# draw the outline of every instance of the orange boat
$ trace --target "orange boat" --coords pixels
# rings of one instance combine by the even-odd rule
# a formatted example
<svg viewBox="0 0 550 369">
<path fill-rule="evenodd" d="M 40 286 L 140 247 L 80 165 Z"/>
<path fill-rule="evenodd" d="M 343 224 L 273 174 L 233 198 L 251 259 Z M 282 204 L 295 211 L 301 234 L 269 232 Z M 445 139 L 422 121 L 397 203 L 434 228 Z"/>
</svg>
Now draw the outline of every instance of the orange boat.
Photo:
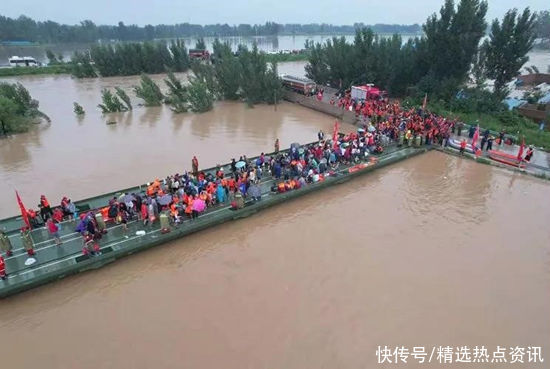
<svg viewBox="0 0 550 369">
<path fill-rule="evenodd" d="M 510 154 L 502 151 L 493 150 L 489 150 L 488 153 L 489 158 L 498 162 L 512 166 L 520 168 L 524 168 L 525 167 L 524 163 L 520 160 L 518 160 L 517 155 Z"/>
</svg>

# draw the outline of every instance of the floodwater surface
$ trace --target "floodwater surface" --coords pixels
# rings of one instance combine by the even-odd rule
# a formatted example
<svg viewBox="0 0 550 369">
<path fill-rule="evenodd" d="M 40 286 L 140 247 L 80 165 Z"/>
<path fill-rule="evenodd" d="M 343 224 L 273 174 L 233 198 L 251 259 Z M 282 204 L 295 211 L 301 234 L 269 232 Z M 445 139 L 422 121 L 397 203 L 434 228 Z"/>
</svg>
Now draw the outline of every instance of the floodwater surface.
<svg viewBox="0 0 550 369">
<path fill-rule="evenodd" d="M 229 223 L 126 258 L 102 269 L 71 277 L 0 302 L 0 355 L 3 367 L 10 368 L 205 368 L 308 368 L 441 367 L 433 364 L 379 365 L 375 353 L 379 345 L 414 347 L 459 346 L 511 347 L 541 346 L 548 361 L 550 334 L 550 207 L 547 182 L 437 152 L 430 152 L 350 181 L 271 208 L 249 218 Z M 484 367 L 478 364 L 444 364 L 447 368 Z M 545 364 L 526 364 L 520 367 L 541 368 Z M 109 170 L 110 163 L 97 167 L 98 172 Z M 84 181 L 84 190 L 91 191 L 94 185 Z"/>
<path fill-rule="evenodd" d="M 0 218 L 15 215 L 18 209 L 14 191 L 18 190 L 26 207 L 36 208 L 41 194 L 45 194 L 53 205 L 57 205 L 64 195 L 76 200 L 145 183 L 159 176 L 178 173 L 190 168 L 192 155 L 197 155 L 200 166 L 204 168 L 227 162 L 242 155 L 252 156 L 273 151 L 275 138 L 279 138 L 282 149 L 294 142 L 306 143 L 316 140 L 319 128 L 331 135 L 334 118 L 283 101 L 276 106 L 260 105 L 250 108 L 239 102 L 218 102 L 212 111 L 202 114 L 175 114 L 167 106 L 146 108 L 137 105 L 142 101 L 136 97 L 131 87 L 139 83 L 139 76 L 76 80 L 66 76 L 31 76 L 21 78 L 6 79 L 10 82 L 21 82 L 40 103 L 40 109 L 51 117 L 52 123 L 40 125 L 30 132 L 0 140 Z M 134 111 L 103 116 L 97 106 L 101 101 L 101 88 L 113 88 L 120 85 L 133 99 Z M 87 113 L 79 119 L 73 112 L 73 101 L 81 104 Z M 154 79 L 162 86 L 164 75 L 154 75 Z M 342 131 L 353 130 L 351 125 L 342 125 Z"/>
</svg>

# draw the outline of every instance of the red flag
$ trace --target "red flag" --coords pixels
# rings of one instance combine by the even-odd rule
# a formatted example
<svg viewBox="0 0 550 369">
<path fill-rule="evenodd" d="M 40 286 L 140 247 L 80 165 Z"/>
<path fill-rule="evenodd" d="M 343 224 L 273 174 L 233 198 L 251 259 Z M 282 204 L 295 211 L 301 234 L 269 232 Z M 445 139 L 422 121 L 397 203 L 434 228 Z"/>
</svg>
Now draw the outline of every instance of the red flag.
<svg viewBox="0 0 550 369">
<path fill-rule="evenodd" d="M 23 203 L 17 191 L 16 192 L 17 201 L 21 211 L 21 213 L 23 220 L 28 228 L 31 229 L 31 226 L 29 221 L 27 212 Z"/>
<path fill-rule="evenodd" d="M 524 148 L 525 144 L 524 139 L 523 137 L 518 153 L 517 158 L 518 161 L 521 161 L 522 159 Z"/>
<path fill-rule="evenodd" d="M 333 139 L 333 147 L 337 147 L 338 138 L 339 124 L 339 123 L 336 119 L 334 126 L 333 131 L 332 141 Z"/>
<path fill-rule="evenodd" d="M 425 110 L 426 109 L 427 101 L 427 93 L 426 93 L 423 101 L 422 110 Z"/>
<path fill-rule="evenodd" d="M 471 145 L 474 149 L 475 150 L 476 145 L 477 141 L 479 138 L 479 123 L 476 128 L 476 130 L 473 136 L 472 140 Z"/>
</svg>

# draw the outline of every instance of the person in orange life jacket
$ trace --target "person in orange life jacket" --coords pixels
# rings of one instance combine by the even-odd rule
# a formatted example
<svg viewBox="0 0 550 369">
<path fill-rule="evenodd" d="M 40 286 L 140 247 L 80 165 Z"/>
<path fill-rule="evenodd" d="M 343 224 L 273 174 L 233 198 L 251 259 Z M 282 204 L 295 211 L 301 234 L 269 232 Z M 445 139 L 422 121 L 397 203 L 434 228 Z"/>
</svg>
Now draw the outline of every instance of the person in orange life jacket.
<svg viewBox="0 0 550 369">
<path fill-rule="evenodd" d="M 53 215 L 53 212 L 50 206 L 50 204 L 45 195 L 41 195 L 40 200 L 41 212 L 41 216 L 44 222 L 46 221 L 48 217 Z"/>
<path fill-rule="evenodd" d="M 7 276 L 5 265 L 5 263 L 4 259 L 1 254 L 0 257 L 0 278 L 3 280 L 5 280 Z"/>
<path fill-rule="evenodd" d="M 40 222 L 38 218 L 37 212 L 32 209 L 28 208 L 30 209 L 27 209 L 27 214 L 32 228 L 37 228 L 40 226 Z"/>
<path fill-rule="evenodd" d="M 460 144 L 460 154 L 464 155 L 465 149 L 467 144 L 465 139 L 462 139 L 462 140 Z"/>
</svg>

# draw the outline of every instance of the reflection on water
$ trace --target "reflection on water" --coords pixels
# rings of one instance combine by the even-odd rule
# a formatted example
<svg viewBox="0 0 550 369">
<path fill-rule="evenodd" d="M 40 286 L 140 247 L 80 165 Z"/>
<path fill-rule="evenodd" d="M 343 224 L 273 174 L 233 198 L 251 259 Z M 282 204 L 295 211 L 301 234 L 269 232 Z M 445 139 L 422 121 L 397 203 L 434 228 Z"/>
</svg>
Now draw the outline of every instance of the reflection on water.
<svg viewBox="0 0 550 369">
<path fill-rule="evenodd" d="M 0 305 L 0 354 L 6 367 L 67 367 L 92 368 L 123 367 L 150 368 L 161 362 L 163 367 L 206 368 L 278 367 L 291 368 L 328 367 L 375 367 L 377 345 L 433 346 L 542 346 L 543 354 L 550 349 L 550 249 L 548 183 L 436 152 L 431 152 L 261 212 L 249 218 L 229 223 L 129 257 L 102 269 L 69 278 L 3 301 Z M 66 352 L 78 352 L 77 360 Z M 459 368 L 461 364 L 445 364 L 451 368 Z M 409 363 L 407 367 L 424 367 Z"/>
</svg>

